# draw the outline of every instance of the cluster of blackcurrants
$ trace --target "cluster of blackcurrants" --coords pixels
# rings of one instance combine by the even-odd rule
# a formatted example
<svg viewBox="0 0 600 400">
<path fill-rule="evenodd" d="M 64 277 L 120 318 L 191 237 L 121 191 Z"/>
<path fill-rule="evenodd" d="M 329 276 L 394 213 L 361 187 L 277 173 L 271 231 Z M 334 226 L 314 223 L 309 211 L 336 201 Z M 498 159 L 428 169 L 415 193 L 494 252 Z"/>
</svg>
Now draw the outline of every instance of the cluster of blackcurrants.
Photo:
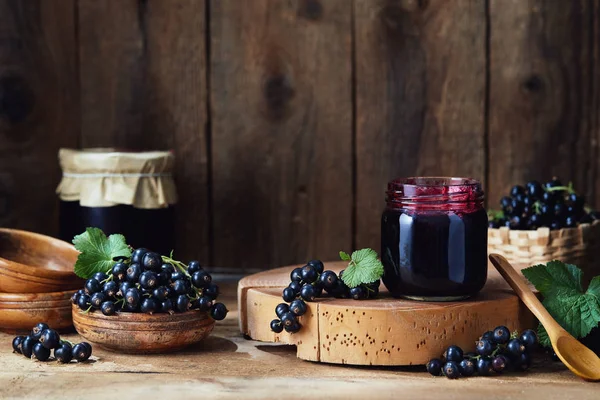
<svg viewBox="0 0 600 400">
<path fill-rule="evenodd" d="M 212 280 L 211 275 L 203 269 L 198 261 L 192 261 L 187 265 L 142 248 L 134 250 L 131 258 L 121 260 L 115 263 L 109 273 L 99 272 L 85 282 L 85 287 L 72 295 L 72 302 L 84 311 L 99 310 L 105 315 L 112 315 L 118 312 L 164 313 L 185 312 L 189 310 L 197 310 L 209 312 L 211 317 L 216 320 L 224 320 L 228 311 L 224 304 L 215 302 L 219 293 L 219 288 Z"/>
<path fill-rule="evenodd" d="M 16 336 L 12 342 L 13 352 L 21 354 L 28 358 L 35 359 L 42 361 L 49 361 L 51 354 L 51 350 L 54 350 L 54 358 L 61 363 L 68 363 L 74 359 L 80 362 L 88 360 L 92 353 L 92 346 L 86 342 L 73 345 L 70 341 L 61 340 L 60 335 L 54 330 L 44 323 L 38 323 L 32 330 L 28 336 Z"/>
<path fill-rule="evenodd" d="M 297 318 L 307 313 L 306 301 L 310 302 L 322 296 L 323 291 L 336 298 L 351 298 L 357 300 L 362 300 L 376 297 L 379 292 L 380 280 L 366 284 L 362 284 L 351 289 L 342 281 L 343 270 L 338 274 L 330 270 L 324 271 L 324 264 L 319 260 L 311 260 L 305 266 L 293 269 L 290 275 L 291 283 L 282 291 L 282 298 L 287 303 L 280 303 L 275 310 L 277 318 L 271 321 L 270 326 L 273 332 L 279 333 L 285 330 L 290 333 L 297 333 L 302 328 Z"/>
<path fill-rule="evenodd" d="M 565 187 L 556 177 L 550 181 L 543 184 L 536 181 L 528 182 L 525 187 L 518 185 L 511 188 L 510 196 L 502 197 L 500 203 L 503 211 L 502 216 L 493 218 L 489 222 L 489 228 L 497 228 L 505 226 L 515 230 L 534 230 L 540 227 L 548 227 L 553 230 L 575 227 L 581 223 L 590 223 L 594 220 L 600 219 L 600 213 L 594 211 L 586 212 L 584 197 L 575 193 L 571 185 Z"/>
<path fill-rule="evenodd" d="M 431 359 L 426 366 L 428 372 L 435 376 L 443 375 L 450 379 L 456 379 L 462 376 L 468 377 L 473 375 L 488 376 L 494 373 L 501 373 L 508 370 L 527 370 L 531 364 L 531 351 L 536 347 L 538 342 L 536 333 L 532 330 L 525 330 L 519 336 L 517 332 L 511 334 L 507 326 L 500 326 L 491 331 L 485 332 L 476 343 L 475 353 L 466 353 L 458 346 L 450 346 L 445 352 L 442 359 Z"/>
</svg>

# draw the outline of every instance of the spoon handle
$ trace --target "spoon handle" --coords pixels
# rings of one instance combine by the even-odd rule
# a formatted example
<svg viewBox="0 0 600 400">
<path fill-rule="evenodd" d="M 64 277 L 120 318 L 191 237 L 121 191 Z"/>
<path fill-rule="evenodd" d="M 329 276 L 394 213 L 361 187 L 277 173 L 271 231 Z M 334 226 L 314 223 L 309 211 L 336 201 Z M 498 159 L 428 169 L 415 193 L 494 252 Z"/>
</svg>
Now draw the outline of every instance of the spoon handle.
<svg viewBox="0 0 600 400">
<path fill-rule="evenodd" d="M 560 331 L 564 330 L 554 319 L 549 313 L 529 287 L 524 279 L 511 265 L 503 256 L 496 254 L 490 254 L 489 259 L 499 272 L 509 284 L 518 296 L 529 309 L 533 313 L 546 329 L 550 336 Z"/>
</svg>

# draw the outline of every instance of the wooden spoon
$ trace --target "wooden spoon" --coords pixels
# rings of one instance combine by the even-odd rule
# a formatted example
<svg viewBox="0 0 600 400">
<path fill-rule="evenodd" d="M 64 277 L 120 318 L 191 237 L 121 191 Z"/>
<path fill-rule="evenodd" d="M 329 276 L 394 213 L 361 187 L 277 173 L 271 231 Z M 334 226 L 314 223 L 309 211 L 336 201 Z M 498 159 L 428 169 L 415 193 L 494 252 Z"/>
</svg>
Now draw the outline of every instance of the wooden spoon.
<svg viewBox="0 0 600 400">
<path fill-rule="evenodd" d="M 503 256 L 496 254 L 490 254 L 489 258 L 492 263 L 517 294 L 522 301 L 537 318 L 546 330 L 550 338 L 553 349 L 562 362 L 576 375 L 586 380 L 592 381 L 596 381 L 600 380 L 600 358 L 592 351 L 582 344 L 559 325 L 548 312 L 529 287 L 524 279 L 510 264 Z"/>
</svg>

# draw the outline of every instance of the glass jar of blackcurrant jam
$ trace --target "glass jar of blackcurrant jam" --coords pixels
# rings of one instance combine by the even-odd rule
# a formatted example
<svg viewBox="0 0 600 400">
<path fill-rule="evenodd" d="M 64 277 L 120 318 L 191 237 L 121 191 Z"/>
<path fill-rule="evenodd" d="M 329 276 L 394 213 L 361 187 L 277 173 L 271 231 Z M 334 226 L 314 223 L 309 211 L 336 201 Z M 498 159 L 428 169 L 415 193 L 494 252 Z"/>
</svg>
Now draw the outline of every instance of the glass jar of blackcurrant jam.
<svg viewBox="0 0 600 400">
<path fill-rule="evenodd" d="M 386 201 L 387 205 L 381 219 L 381 256 L 384 267 L 383 281 L 392 296 L 425 301 L 453 301 L 468 298 L 481 290 L 487 280 L 487 214 L 483 205 L 484 194 L 480 182 L 473 179 L 441 177 L 415 177 L 395 180 L 388 183 Z"/>
</svg>

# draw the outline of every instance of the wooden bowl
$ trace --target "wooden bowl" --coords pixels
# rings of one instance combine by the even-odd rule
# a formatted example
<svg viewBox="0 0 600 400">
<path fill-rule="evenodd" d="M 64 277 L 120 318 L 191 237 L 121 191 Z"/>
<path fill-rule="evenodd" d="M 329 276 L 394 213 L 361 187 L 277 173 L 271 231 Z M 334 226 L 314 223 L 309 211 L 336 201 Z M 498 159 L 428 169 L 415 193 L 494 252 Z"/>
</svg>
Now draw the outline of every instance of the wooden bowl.
<svg viewBox="0 0 600 400">
<path fill-rule="evenodd" d="M 215 322 L 206 312 L 190 311 L 184 313 L 166 314 L 120 313 L 108 317 L 98 311 L 83 313 L 76 305 L 72 305 L 73 317 L 73 323 L 77 332 L 87 340 L 113 351 L 140 354 L 164 353 L 178 350 L 205 339 L 213 329 Z"/>
<path fill-rule="evenodd" d="M 24 294 L 10 293 L 0 293 L 0 330 L 9 333 L 28 333 L 37 323 L 44 322 L 56 330 L 61 331 L 67 331 L 72 329 L 71 301 L 70 300 L 73 290 L 68 291 L 45 293 L 28 293 Z"/>
<path fill-rule="evenodd" d="M 47 293 L 79 288 L 83 287 L 83 280 L 74 275 L 73 268 L 79 253 L 71 244 L 48 236 L 25 231 L 0 228 L 0 292 L 15 293 Z"/>
</svg>

